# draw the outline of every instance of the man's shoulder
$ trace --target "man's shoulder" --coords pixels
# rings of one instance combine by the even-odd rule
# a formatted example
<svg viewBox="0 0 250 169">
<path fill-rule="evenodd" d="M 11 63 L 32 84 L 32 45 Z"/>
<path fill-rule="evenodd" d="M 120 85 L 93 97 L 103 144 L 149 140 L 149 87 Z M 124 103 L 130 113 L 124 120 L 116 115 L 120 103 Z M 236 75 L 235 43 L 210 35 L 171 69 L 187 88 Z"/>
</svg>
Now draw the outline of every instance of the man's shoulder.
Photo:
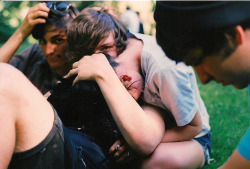
<svg viewBox="0 0 250 169">
<path fill-rule="evenodd" d="M 44 57 L 43 53 L 39 44 L 34 44 L 25 49 L 21 52 L 20 53 L 15 55 L 14 57 L 31 59 L 33 60 L 34 59 L 43 59 Z"/>
</svg>

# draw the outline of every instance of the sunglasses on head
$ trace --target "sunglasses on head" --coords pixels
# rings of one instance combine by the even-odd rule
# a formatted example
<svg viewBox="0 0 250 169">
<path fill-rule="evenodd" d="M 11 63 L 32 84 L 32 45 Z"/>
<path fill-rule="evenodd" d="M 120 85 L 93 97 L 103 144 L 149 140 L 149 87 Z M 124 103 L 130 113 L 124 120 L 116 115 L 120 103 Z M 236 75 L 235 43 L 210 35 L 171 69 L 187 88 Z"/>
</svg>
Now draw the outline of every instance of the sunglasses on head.
<svg viewBox="0 0 250 169">
<path fill-rule="evenodd" d="M 47 2 L 47 7 L 51 9 L 63 12 L 66 11 L 67 12 L 69 8 L 73 6 L 69 3 L 63 2 Z"/>
<path fill-rule="evenodd" d="M 74 14 L 75 16 L 76 14 L 76 12 L 71 4 L 66 2 L 47 2 L 46 4 L 49 9 L 51 9 L 62 12 L 66 12 L 70 14 L 71 18 L 72 17 L 71 14 L 72 13 L 68 11 L 71 10 Z"/>
</svg>

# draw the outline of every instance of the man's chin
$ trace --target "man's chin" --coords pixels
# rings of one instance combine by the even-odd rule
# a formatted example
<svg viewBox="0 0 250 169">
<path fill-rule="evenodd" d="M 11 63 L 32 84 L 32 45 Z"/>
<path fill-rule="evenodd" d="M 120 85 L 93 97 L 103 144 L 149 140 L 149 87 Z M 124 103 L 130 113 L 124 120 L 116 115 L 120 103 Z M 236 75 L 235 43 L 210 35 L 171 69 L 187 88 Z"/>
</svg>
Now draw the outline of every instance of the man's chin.
<svg viewBox="0 0 250 169">
<path fill-rule="evenodd" d="M 237 89 L 243 89 L 247 87 L 248 87 L 248 85 L 238 84 L 233 84 L 233 86 Z"/>
</svg>

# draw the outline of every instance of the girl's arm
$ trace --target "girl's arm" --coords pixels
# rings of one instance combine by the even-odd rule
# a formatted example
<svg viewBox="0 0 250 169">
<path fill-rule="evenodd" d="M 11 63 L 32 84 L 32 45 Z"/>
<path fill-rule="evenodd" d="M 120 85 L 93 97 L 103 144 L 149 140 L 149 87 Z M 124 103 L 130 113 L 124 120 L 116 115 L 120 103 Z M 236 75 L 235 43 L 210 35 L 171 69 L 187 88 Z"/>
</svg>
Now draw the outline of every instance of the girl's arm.
<svg viewBox="0 0 250 169">
<path fill-rule="evenodd" d="M 166 130 L 163 138 L 162 142 L 168 142 L 183 141 L 187 141 L 192 139 L 201 132 L 202 128 L 202 121 L 199 112 L 197 112 L 192 121 L 188 124 L 184 126 L 177 126 L 173 128 L 169 129 Z"/>
<path fill-rule="evenodd" d="M 155 107 L 147 105 L 143 106 L 143 110 L 127 91 L 118 78 L 116 74 L 106 58 L 103 54 L 95 54 L 91 56 L 84 56 L 80 61 L 73 64 L 73 69 L 69 72 L 68 76 L 78 74 L 74 82 L 81 80 L 95 80 L 98 84 L 110 109 L 111 113 L 123 136 L 127 142 L 138 154 L 145 155 L 151 154 L 161 141 L 165 130 L 165 126 L 161 110 Z"/>
</svg>

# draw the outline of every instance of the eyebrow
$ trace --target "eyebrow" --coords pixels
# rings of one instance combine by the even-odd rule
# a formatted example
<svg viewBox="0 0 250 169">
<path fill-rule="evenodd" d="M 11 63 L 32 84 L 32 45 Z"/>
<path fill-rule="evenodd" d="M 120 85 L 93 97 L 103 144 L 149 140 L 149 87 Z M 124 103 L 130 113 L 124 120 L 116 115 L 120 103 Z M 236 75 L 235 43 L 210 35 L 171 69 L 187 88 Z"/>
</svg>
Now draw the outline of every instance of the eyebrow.
<svg viewBox="0 0 250 169">
<path fill-rule="evenodd" d="M 110 42 L 110 43 L 101 44 L 100 47 L 105 46 L 110 46 L 115 45 L 115 41 L 114 43 Z"/>
<path fill-rule="evenodd" d="M 59 37 L 66 37 L 66 35 L 62 35 L 60 32 L 59 34 L 52 36 L 51 39 L 55 39 Z"/>
</svg>

